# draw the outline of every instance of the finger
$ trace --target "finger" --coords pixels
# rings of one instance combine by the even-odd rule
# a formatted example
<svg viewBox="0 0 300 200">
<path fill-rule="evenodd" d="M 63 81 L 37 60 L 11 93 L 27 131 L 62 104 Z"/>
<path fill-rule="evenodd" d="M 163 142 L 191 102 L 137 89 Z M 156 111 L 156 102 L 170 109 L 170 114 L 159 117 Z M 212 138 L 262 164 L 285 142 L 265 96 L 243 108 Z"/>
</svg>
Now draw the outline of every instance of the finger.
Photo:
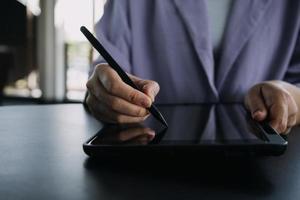
<svg viewBox="0 0 300 200">
<path fill-rule="evenodd" d="M 298 115 L 294 114 L 292 115 L 291 115 L 288 117 L 287 128 L 291 128 L 296 125 L 297 121 L 297 116 Z"/>
<path fill-rule="evenodd" d="M 298 106 L 294 98 L 289 94 L 286 99 L 288 106 L 289 104 L 288 108 L 288 112 L 290 116 L 289 117 L 294 115 L 296 119 L 298 112 Z"/>
<path fill-rule="evenodd" d="M 101 99 L 102 98 L 101 93 L 101 87 L 100 89 L 101 85 L 99 81 L 98 81 L 96 76 L 92 76 L 87 82 L 86 86 L 89 92 L 98 99 Z"/>
<path fill-rule="evenodd" d="M 290 133 L 292 128 L 287 128 L 285 132 L 282 133 L 282 135 L 288 135 Z"/>
<path fill-rule="evenodd" d="M 264 99 L 261 93 L 261 86 L 255 86 L 249 91 L 246 97 L 245 104 L 246 102 L 246 106 L 249 110 L 251 112 L 252 118 L 258 121 L 262 121 L 266 118 L 267 114 L 267 109 L 264 102 Z"/>
<path fill-rule="evenodd" d="M 147 108 L 151 106 L 151 99 L 145 94 L 124 83 L 117 73 L 111 68 L 107 66 L 102 66 L 97 68 L 98 73 L 97 71 L 98 78 L 108 93 L 112 94 L 113 96 L 117 96 L 134 104 Z"/>
<path fill-rule="evenodd" d="M 87 102 L 90 108 L 91 112 L 98 120 L 110 123 L 139 123 L 145 120 L 149 115 L 148 115 L 144 117 L 134 117 L 118 113 L 116 111 L 112 110 L 106 106 L 102 103 L 98 101 L 98 99 L 91 94 L 87 99 Z"/>
<path fill-rule="evenodd" d="M 131 116 L 136 117 L 144 117 L 150 113 L 144 108 L 128 102 L 125 100 L 121 98 L 113 96 L 107 92 L 106 91 L 105 89 L 97 79 L 93 79 L 90 81 L 94 82 L 90 88 L 90 92 L 97 98 L 100 103 L 103 103 L 115 111 L 122 114 Z"/>
<path fill-rule="evenodd" d="M 155 100 L 155 98 L 158 93 L 160 89 L 160 88 L 157 82 L 151 81 L 147 81 L 147 83 L 143 86 L 142 91 L 150 97 L 152 102 L 156 101 Z"/>
<path fill-rule="evenodd" d="M 87 96 L 85 100 L 87 106 L 89 111 L 91 112 L 92 111 L 91 104 L 92 100 L 91 99 L 91 94 L 88 92 Z"/>
<path fill-rule="evenodd" d="M 120 114 L 110 110 L 105 107 L 103 107 L 98 109 L 98 111 L 93 113 L 94 116 L 101 121 L 102 121 L 115 124 L 119 124 L 134 123 L 140 123 L 146 120 L 149 115 L 145 117 L 133 117 L 125 115 Z"/>
<path fill-rule="evenodd" d="M 288 110 L 287 105 L 284 104 L 280 102 L 276 102 L 271 106 L 269 116 L 270 122 L 269 122 L 271 127 L 275 129 L 279 133 L 283 133 L 287 129 L 288 115 Z"/>
<path fill-rule="evenodd" d="M 109 123 L 113 123 L 113 120 L 110 119 L 106 116 L 102 114 L 102 110 L 99 105 L 101 104 L 93 94 L 89 94 L 86 100 L 88 107 L 91 113 L 97 120 Z"/>
<path fill-rule="evenodd" d="M 283 91 L 282 90 L 278 90 L 278 88 L 271 88 L 275 86 L 265 85 L 264 85 L 261 90 L 265 100 L 266 106 L 268 107 L 269 111 L 269 118 L 270 122 L 269 122 L 272 127 L 280 133 L 284 133 L 286 131 L 288 122 L 289 112 L 289 105 L 288 101 L 289 95 Z"/>
</svg>

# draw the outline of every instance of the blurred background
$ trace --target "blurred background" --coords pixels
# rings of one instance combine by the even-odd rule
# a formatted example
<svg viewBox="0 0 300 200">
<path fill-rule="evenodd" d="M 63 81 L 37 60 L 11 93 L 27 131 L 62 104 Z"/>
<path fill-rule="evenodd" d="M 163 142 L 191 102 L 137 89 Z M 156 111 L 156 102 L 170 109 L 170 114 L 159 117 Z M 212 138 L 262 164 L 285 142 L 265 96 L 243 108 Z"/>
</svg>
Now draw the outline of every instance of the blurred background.
<svg viewBox="0 0 300 200">
<path fill-rule="evenodd" d="M 83 101 L 86 90 L 85 84 L 88 78 L 88 71 L 93 57 L 93 53 L 89 44 L 79 30 L 80 26 L 84 25 L 92 31 L 94 23 L 99 20 L 103 13 L 103 8 L 106 0 L 0 0 L 0 22 L 1 26 L 0 31 L 0 105 L 44 103 L 79 102 Z"/>
</svg>

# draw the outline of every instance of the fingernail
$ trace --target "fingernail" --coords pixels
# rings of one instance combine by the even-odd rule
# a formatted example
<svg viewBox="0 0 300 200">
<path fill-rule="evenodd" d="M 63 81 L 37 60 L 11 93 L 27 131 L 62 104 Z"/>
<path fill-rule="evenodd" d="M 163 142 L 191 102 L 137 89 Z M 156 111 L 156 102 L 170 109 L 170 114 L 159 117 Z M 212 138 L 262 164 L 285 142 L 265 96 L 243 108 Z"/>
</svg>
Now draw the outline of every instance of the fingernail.
<svg viewBox="0 0 300 200">
<path fill-rule="evenodd" d="M 149 130 L 149 134 L 153 136 L 155 136 L 155 131 L 151 130 L 150 132 Z"/>
<path fill-rule="evenodd" d="M 152 140 L 155 136 L 155 132 L 152 130 L 148 132 L 148 140 Z"/>
<path fill-rule="evenodd" d="M 148 135 L 147 139 L 149 140 L 147 141 L 150 141 L 156 136 L 152 135 Z"/>
</svg>

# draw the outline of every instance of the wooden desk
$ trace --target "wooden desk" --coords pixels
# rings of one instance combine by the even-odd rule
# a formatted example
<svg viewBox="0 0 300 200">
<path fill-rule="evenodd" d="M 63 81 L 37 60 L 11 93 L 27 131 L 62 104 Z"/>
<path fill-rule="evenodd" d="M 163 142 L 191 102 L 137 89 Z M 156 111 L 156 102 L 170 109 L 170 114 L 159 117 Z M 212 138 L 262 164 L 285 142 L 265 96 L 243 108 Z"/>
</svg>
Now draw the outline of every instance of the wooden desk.
<svg viewBox="0 0 300 200">
<path fill-rule="evenodd" d="M 289 146 L 287 151 L 283 156 L 246 159 L 236 158 L 227 158 L 220 160 L 209 160 L 198 158 L 198 162 L 178 162 L 156 161 L 145 163 L 137 161 L 120 162 L 114 161 L 96 161 L 89 159 L 82 150 L 82 143 L 94 134 L 101 128 L 101 124 L 88 115 L 80 104 L 72 104 L 68 105 L 22 106 L 0 107 L 0 199 L 50 199 L 61 200 L 113 199 L 127 200 L 138 199 L 256 199 L 270 199 L 275 200 L 300 199 L 300 128 L 294 129 L 289 139 Z"/>
</svg>

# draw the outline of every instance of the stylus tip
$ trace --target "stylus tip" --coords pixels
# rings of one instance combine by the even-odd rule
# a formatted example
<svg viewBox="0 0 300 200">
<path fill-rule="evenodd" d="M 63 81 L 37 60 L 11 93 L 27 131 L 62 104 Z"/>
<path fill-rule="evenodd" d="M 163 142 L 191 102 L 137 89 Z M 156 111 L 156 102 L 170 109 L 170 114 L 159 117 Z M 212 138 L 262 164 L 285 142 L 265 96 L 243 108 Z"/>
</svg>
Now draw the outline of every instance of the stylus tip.
<svg viewBox="0 0 300 200">
<path fill-rule="evenodd" d="M 152 105 L 149 109 L 150 113 L 159 121 L 166 127 L 168 127 L 168 125 L 166 121 L 162 115 L 153 103 Z"/>
</svg>

